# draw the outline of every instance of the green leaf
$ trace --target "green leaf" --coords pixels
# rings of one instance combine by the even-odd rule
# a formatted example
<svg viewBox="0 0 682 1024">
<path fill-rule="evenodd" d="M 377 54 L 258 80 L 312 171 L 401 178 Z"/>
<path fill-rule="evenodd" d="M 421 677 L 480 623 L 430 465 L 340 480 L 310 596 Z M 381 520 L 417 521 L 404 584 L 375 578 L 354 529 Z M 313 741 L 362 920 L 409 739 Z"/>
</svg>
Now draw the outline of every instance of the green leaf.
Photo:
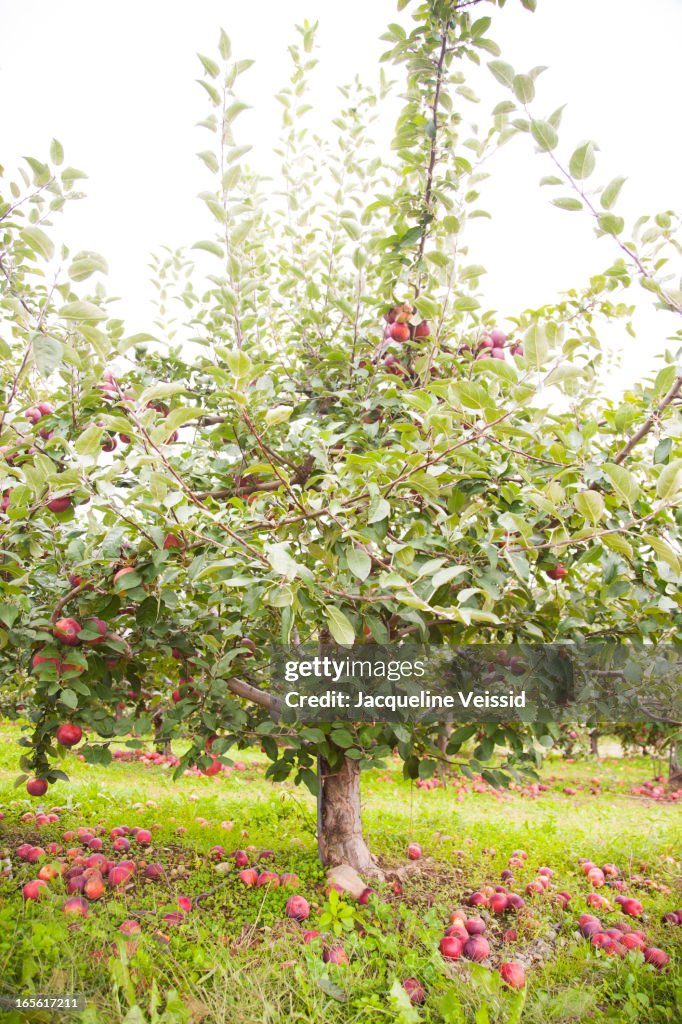
<svg viewBox="0 0 682 1024">
<path fill-rule="evenodd" d="M 494 60 L 488 63 L 488 67 L 496 79 L 502 84 L 509 88 L 513 88 L 515 77 L 515 73 L 513 67 L 507 63 L 501 60 Z"/>
<path fill-rule="evenodd" d="M 363 550 L 353 547 L 346 549 L 346 557 L 349 569 L 357 578 L 363 581 L 369 576 L 372 565 L 372 561 L 369 555 Z"/>
<path fill-rule="evenodd" d="M 639 497 L 640 491 L 640 487 L 633 475 L 622 466 L 615 464 L 607 463 L 601 467 L 604 474 L 611 482 L 617 494 L 628 504 L 632 504 Z"/>
<path fill-rule="evenodd" d="M 574 505 L 583 518 L 591 521 L 594 525 L 600 520 L 604 512 L 605 503 L 603 497 L 599 492 L 592 490 L 585 490 L 576 495 L 573 501 Z"/>
<path fill-rule="evenodd" d="M 61 165 L 63 163 L 64 155 L 64 151 L 60 142 L 53 138 L 50 147 L 50 158 L 53 164 L 57 166 Z"/>
<path fill-rule="evenodd" d="M 623 555 L 630 560 L 635 556 L 631 545 L 622 534 L 614 533 L 616 534 L 605 534 L 600 539 L 605 546 Z"/>
<path fill-rule="evenodd" d="M 265 419 L 267 426 L 274 426 L 287 421 L 290 417 L 293 411 L 293 406 L 279 405 L 270 409 L 266 412 Z"/>
<path fill-rule="evenodd" d="M 77 301 L 66 304 L 58 311 L 58 315 L 64 319 L 80 321 L 101 321 L 107 319 L 108 313 L 92 303 L 84 301 Z"/>
<path fill-rule="evenodd" d="M 549 347 L 546 330 L 542 326 L 535 324 L 529 328 L 524 337 L 524 350 L 526 358 L 539 369 L 543 366 L 549 355 Z"/>
<path fill-rule="evenodd" d="M 607 185 L 603 191 L 600 199 L 601 205 L 605 210 L 610 210 L 615 204 L 622 188 L 627 179 L 623 177 L 616 177 Z"/>
<path fill-rule="evenodd" d="M 658 497 L 665 500 L 676 497 L 682 488 L 682 459 L 675 461 L 664 467 L 658 479 L 657 483 L 656 492 Z"/>
<path fill-rule="evenodd" d="M 574 197 L 560 197 L 562 198 L 552 199 L 552 204 L 561 209 L 572 211 L 578 211 L 583 209 L 583 205 L 581 201 Z"/>
<path fill-rule="evenodd" d="M 197 54 L 197 55 L 205 70 L 212 78 L 217 77 L 220 71 L 220 68 L 218 64 L 210 58 L 201 54 Z"/>
<path fill-rule="evenodd" d="M 231 371 L 238 380 L 247 380 L 251 374 L 252 368 L 252 364 L 251 360 L 247 354 L 241 350 L 236 350 L 227 353 L 225 357 L 227 363 Z"/>
<path fill-rule="evenodd" d="M 265 546 L 264 552 L 274 571 L 292 581 L 300 573 L 301 567 L 290 554 L 288 551 L 286 542 L 282 542 L 275 544 L 270 544 Z"/>
<path fill-rule="evenodd" d="M 89 425 L 86 429 L 75 441 L 75 449 L 78 454 L 83 455 L 93 455 L 99 451 L 103 429 L 94 425 Z"/>
<path fill-rule="evenodd" d="M 84 252 L 76 255 L 68 270 L 69 277 L 73 280 L 79 282 L 86 279 L 94 273 L 99 272 L 106 274 L 108 271 L 108 266 L 106 260 L 98 254 L 89 252 Z"/>
<path fill-rule="evenodd" d="M 383 521 L 390 515 L 390 504 L 386 499 L 376 496 L 371 499 L 367 523 L 371 524 Z"/>
<path fill-rule="evenodd" d="M 531 133 L 541 150 L 545 152 L 549 152 L 556 148 L 558 144 L 558 136 L 556 131 L 549 122 L 541 120 L 533 120 L 531 123 Z"/>
<path fill-rule="evenodd" d="M 48 378 L 57 368 L 61 363 L 64 351 L 63 346 L 58 340 L 48 335 L 40 334 L 35 334 L 33 341 L 33 351 L 35 363 L 39 372 L 44 379 Z"/>
<path fill-rule="evenodd" d="M 607 234 L 618 235 L 624 230 L 625 223 L 623 218 L 617 216 L 609 213 L 598 214 L 598 221 L 601 231 Z"/>
<path fill-rule="evenodd" d="M 520 102 L 526 104 L 532 102 L 535 96 L 535 89 L 533 81 L 528 75 L 519 74 L 515 76 L 513 80 L 513 90 L 516 97 Z"/>
<path fill-rule="evenodd" d="M 60 702 L 71 709 L 77 708 L 78 704 L 78 698 L 76 693 L 71 689 L 67 688 L 62 690 L 59 698 Z"/>
<path fill-rule="evenodd" d="M 222 258 L 224 257 L 224 249 L 218 243 L 208 240 L 202 240 L 192 245 L 191 249 L 203 250 Z"/>
<path fill-rule="evenodd" d="M 342 645 L 353 645 L 355 638 L 355 634 L 354 627 L 343 612 L 332 606 L 325 606 L 325 615 L 327 619 L 330 632 L 335 641 Z"/>
<path fill-rule="evenodd" d="M 681 565 L 679 556 L 669 544 L 663 539 L 651 534 L 643 534 L 642 540 L 648 543 L 661 560 L 670 566 L 677 575 L 680 575 L 681 569 Z"/>
<path fill-rule="evenodd" d="M 673 442 L 672 438 L 665 438 L 660 441 L 657 446 L 654 453 L 654 464 L 666 464 L 673 447 Z"/>
<path fill-rule="evenodd" d="M 586 142 L 575 150 L 570 159 L 569 166 L 569 171 L 573 178 L 580 180 L 586 179 L 593 173 L 596 164 L 595 149 L 593 142 Z"/>
<path fill-rule="evenodd" d="M 223 29 L 221 27 L 220 32 L 218 47 L 221 56 L 225 61 L 229 60 L 231 53 L 231 43 L 229 38 Z"/>
<path fill-rule="evenodd" d="M 29 226 L 22 229 L 20 233 L 21 238 L 32 250 L 40 255 L 45 259 L 51 259 L 54 254 L 54 244 L 47 234 L 39 228 L 34 226 Z"/>
</svg>

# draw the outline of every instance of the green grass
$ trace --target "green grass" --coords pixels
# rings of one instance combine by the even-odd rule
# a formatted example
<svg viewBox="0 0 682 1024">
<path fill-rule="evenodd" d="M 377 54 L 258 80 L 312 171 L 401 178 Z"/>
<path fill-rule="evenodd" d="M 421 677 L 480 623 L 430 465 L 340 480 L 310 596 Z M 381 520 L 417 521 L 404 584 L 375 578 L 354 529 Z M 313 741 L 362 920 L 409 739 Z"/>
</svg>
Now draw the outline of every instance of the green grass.
<svg viewBox="0 0 682 1024">
<path fill-rule="evenodd" d="M 445 789 L 421 790 L 402 780 L 399 763 L 367 774 L 363 782 L 364 822 L 370 845 L 386 869 L 406 869 L 401 897 L 386 883 L 370 907 L 326 901 L 314 841 L 315 801 L 301 788 L 264 781 L 265 758 L 255 751 L 244 755 L 248 770 L 225 777 L 171 780 L 168 769 L 116 763 L 107 769 L 88 766 L 69 756 L 70 783 L 53 786 L 44 805 L 65 807 L 58 824 L 38 828 L 20 817 L 41 805 L 13 787 L 18 755 L 16 727 L 0 722 L 0 853 L 11 858 L 14 875 L 0 880 L 0 993 L 86 992 L 89 1002 L 81 1022 L 245 1024 L 372 1024 L 557 1022 L 673 1024 L 682 1018 L 682 929 L 660 923 L 661 913 L 682 906 L 682 826 L 678 806 L 632 797 L 629 786 L 652 777 L 651 762 L 611 758 L 601 763 L 548 761 L 542 777 L 549 789 L 533 799 L 521 794 L 456 793 L 463 780 L 454 778 Z M 37 874 L 37 866 L 19 861 L 14 853 L 19 843 L 60 841 L 65 829 L 88 825 L 155 825 L 154 846 L 147 859 L 162 861 L 174 875 L 166 882 L 137 882 L 125 896 L 106 895 L 76 929 L 62 914 L 63 882 L 53 882 L 47 901 L 23 905 L 19 886 Z M 437 948 L 450 913 L 472 889 L 497 883 L 511 853 L 519 847 L 529 852 L 525 869 L 516 872 L 515 891 L 521 891 L 543 863 L 556 871 L 552 887 L 573 893 L 569 911 L 561 912 L 546 895 L 527 898 L 527 910 L 490 922 L 491 969 L 461 961 L 447 966 Z M 595 951 L 575 930 L 589 887 L 576 862 L 580 856 L 617 864 L 631 894 L 644 901 L 647 940 L 670 954 L 670 969 L 658 973 L 635 953 L 622 960 Z M 346 967 L 323 964 L 320 943 L 302 944 L 301 926 L 286 919 L 283 910 L 291 890 L 244 889 L 233 870 L 221 878 L 207 853 L 214 844 L 273 850 L 275 871 L 295 871 L 312 910 L 307 927 L 314 928 L 324 912 L 324 932 L 338 931 L 351 961 Z M 503 959 L 518 959 L 528 967 L 525 999 L 506 990 L 494 968 Z M 178 928 L 163 927 L 161 914 L 177 908 L 177 896 L 207 894 Z M 423 1007 L 411 1008 L 395 983 L 413 974 L 424 983 L 428 995 Z M 134 946 L 116 938 L 118 925 L 128 916 L 140 919 L 143 933 Z M 49 1012 L 11 1013 L 3 1021 L 60 1020 Z M 422 843 L 423 859 L 409 867 L 404 850 L 410 839 Z M 514 925 L 519 940 L 504 946 L 501 931 Z M 629 881 L 631 874 L 645 875 L 654 885 L 645 888 Z M 590 777 L 600 776 L 600 794 L 590 793 Z M 574 798 L 562 793 L 566 784 L 581 787 Z M 603 921 L 623 920 L 617 909 Z M 220 826 L 225 819 L 235 823 L 230 832 Z"/>
</svg>

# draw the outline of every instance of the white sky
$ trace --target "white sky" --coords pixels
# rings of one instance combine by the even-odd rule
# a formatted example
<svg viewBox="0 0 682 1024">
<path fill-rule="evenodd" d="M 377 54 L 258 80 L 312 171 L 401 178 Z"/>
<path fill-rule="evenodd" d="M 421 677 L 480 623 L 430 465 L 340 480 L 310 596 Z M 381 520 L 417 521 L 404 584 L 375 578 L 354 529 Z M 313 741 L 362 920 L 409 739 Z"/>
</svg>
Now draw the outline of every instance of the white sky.
<svg viewBox="0 0 682 1024">
<path fill-rule="evenodd" d="M 234 55 L 258 61 L 241 80 L 243 98 L 255 107 L 237 121 L 241 141 L 257 144 L 249 159 L 267 174 L 270 142 L 278 128 L 280 109 L 271 96 L 286 83 L 289 72 L 288 44 L 298 38 L 293 26 L 305 18 L 319 21 L 320 62 L 315 82 L 316 126 L 322 128 L 338 109 L 336 88 L 358 73 L 370 82 L 376 79 L 378 57 L 388 46 L 378 39 L 388 22 L 399 20 L 394 0 L 260 0 L 252 5 L 240 0 L 120 0 L 115 4 L 93 4 L 91 0 L 2 0 L 3 44 L 0 54 L 1 162 L 9 172 L 24 154 L 44 158 L 53 135 L 65 146 L 66 162 L 88 173 L 87 199 L 71 207 L 59 226 L 73 253 L 82 247 L 101 252 L 109 261 L 108 291 L 125 297 L 120 310 L 131 333 L 151 327 L 147 265 L 150 251 L 192 243 L 211 231 L 196 193 L 207 186 L 207 173 L 194 154 L 206 146 L 209 135 L 193 126 L 208 112 L 201 89 L 193 82 L 201 70 L 195 52 L 214 55 L 220 25 L 231 35 Z M 565 154 L 586 137 L 599 142 L 598 178 L 605 183 L 618 173 L 629 177 L 617 211 L 626 217 L 680 206 L 681 143 L 678 127 L 682 77 L 682 0 L 540 0 L 535 16 L 523 11 L 518 0 L 509 0 L 503 12 L 483 3 L 477 13 L 493 15 L 491 35 L 502 46 L 502 57 L 522 72 L 540 63 L 550 67 L 536 83 L 541 114 L 567 102 L 561 134 Z M 577 287 L 614 258 L 613 242 L 594 240 L 589 219 L 550 207 L 551 190 L 538 188 L 539 177 L 552 172 L 525 136 L 504 148 L 492 166 L 494 183 L 486 187 L 483 204 L 493 213 L 493 221 L 478 220 L 472 256 L 487 267 L 485 305 L 510 314 L 551 300 L 562 289 Z M 624 364 L 612 387 L 621 388 L 651 365 L 674 327 L 671 317 L 659 314 L 639 319 L 644 335 L 637 343 L 623 332 L 611 338 Z M 505 93 L 486 73 L 482 105 L 470 111 L 480 119 Z"/>
</svg>

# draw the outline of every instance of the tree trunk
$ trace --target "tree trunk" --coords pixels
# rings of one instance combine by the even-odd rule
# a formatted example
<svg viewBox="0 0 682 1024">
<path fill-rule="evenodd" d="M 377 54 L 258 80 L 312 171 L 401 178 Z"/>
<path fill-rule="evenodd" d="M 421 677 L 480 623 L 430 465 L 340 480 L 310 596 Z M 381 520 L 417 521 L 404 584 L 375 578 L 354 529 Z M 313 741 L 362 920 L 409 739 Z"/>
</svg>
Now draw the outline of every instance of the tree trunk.
<svg viewBox="0 0 682 1024">
<path fill-rule="evenodd" d="M 163 725 L 163 715 L 158 715 L 153 718 L 154 736 L 154 745 L 157 753 L 161 753 L 166 756 L 170 756 L 172 752 L 171 740 L 167 738 L 163 740 L 160 735 Z"/>
<path fill-rule="evenodd" d="M 599 748 L 598 744 L 599 738 L 599 733 L 597 729 L 593 729 L 589 734 L 590 744 L 590 749 L 591 755 L 598 759 L 599 757 Z"/>
<path fill-rule="evenodd" d="M 318 849 L 321 862 L 328 868 L 341 864 L 348 864 L 363 876 L 380 877 L 381 873 L 373 859 L 362 835 L 360 796 L 360 770 L 358 762 L 345 758 L 339 770 L 333 771 L 323 758 L 318 758 L 319 793 L 318 798 Z"/>
<path fill-rule="evenodd" d="M 669 760 L 669 771 L 668 784 L 672 787 L 676 788 L 682 786 L 682 767 L 679 762 L 680 750 L 678 742 L 672 742 L 670 747 Z"/>
</svg>

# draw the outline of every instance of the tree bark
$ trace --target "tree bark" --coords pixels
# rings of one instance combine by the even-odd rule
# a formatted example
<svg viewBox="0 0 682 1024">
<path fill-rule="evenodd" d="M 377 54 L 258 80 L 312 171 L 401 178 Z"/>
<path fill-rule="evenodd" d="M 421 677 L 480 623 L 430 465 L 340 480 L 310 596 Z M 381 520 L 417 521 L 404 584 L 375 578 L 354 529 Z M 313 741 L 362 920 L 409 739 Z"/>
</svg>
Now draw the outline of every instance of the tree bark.
<svg viewBox="0 0 682 1024">
<path fill-rule="evenodd" d="M 157 753 L 161 753 L 166 756 L 170 756 L 172 752 L 171 740 L 167 738 L 163 740 L 160 735 L 163 725 L 163 715 L 157 715 L 153 717 L 154 737 L 154 745 Z"/>
<path fill-rule="evenodd" d="M 376 878 L 382 875 L 375 862 L 363 837 L 362 830 L 360 796 L 360 769 L 357 762 L 346 757 L 338 770 L 332 770 L 323 758 L 318 758 L 319 793 L 318 798 L 318 849 L 321 862 L 328 868 L 341 864 L 348 864 L 362 875 Z"/>
<path fill-rule="evenodd" d="M 670 747 L 669 760 L 669 771 L 668 784 L 672 787 L 678 787 L 682 785 L 682 765 L 680 765 L 680 750 L 678 742 L 672 742 Z"/>
<path fill-rule="evenodd" d="M 593 729 L 589 734 L 590 744 L 590 749 L 591 755 L 598 759 L 599 757 L 599 748 L 598 744 L 599 738 L 599 733 L 597 729 Z"/>
</svg>

